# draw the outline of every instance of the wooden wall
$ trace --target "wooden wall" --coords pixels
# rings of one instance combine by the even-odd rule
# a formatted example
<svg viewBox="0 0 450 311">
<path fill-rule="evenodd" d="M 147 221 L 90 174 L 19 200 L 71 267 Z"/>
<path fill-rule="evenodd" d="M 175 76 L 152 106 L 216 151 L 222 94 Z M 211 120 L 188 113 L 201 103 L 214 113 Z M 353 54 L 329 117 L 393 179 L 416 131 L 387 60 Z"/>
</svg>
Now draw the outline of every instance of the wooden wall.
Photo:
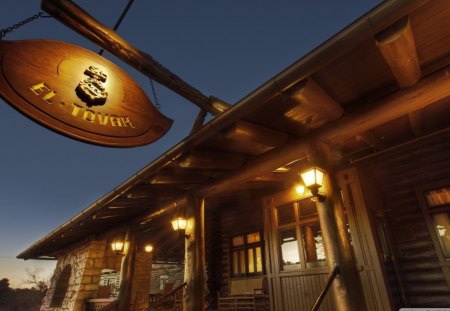
<svg viewBox="0 0 450 311">
<path fill-rule="evenodd" d="M 263 231 L 263 212 L 260 200 L 245 199 L 234 203 L 229 203 L 213 209 L 206 208 L 205 216 L 206 218 L 205 224 L 206 238 L 206 255 L 207 285 L 208 291 L 207 300 L 209 305 L 214 306 L 216 302 L 217 292 L 221 292 L 221 295 L 228 293 L 230 276 L 229 247 L 229 243 L 230 237 L 241 234 L 252 232 Z"/>
<path fill-rule="evenodd" d="M 450 266 L 448 262 L 440 262 L 417 197 L 415 189 L 420 186 L 448 178 L 450 174 L 450 132 L 446 131 L 427 139 L 423 139 L 396 149 L 362 161 L 357 164 L 361 174 L 378 190 L 382 197 L 384 214 L 387 225 L 392 237 L 394 252 L 398 259 L 400 278 L 405 289 L 407 301 L 411 307 L 450 307 L 450 289 L 444 273 Z"/>
</svg>

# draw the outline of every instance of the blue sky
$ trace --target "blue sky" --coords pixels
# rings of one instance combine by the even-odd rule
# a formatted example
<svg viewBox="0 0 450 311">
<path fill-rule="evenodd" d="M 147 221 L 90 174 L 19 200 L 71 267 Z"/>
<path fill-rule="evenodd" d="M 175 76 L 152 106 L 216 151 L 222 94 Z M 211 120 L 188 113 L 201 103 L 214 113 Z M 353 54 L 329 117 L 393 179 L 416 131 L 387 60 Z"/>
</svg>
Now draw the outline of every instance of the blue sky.
<svg viewBox="0 0 450 311">
<path fill-rule="evenodd" d="M 206 95 L 213 95 L 233 104 L 378 4 L 376 0 L 329 0 L 303 1 L 285 0 L 281 1 L 253 0 L 240 1 L 222 0 L 171 1 L 163 0 L 136 0 L 118 30 L 120 35 Z M 185 99 L 157 84 L 156 89 L 162 113 L 175 121 L 168 134 L 155 143 L 140 148 L 120 149 L 94 146 L 73 140 L 52 132 L 23 116 L 0 99 L 0 278 L 8 277 L 13 286 L 21 286 L 26 268 L 43 267 L 48 275 L 52 273 L 54 262 L 15 260 L 16 255 L 85 208 L 188 135 L 199 109 Z M 56 20 L 48 18 L 35 21 L 8 34 L 3 40 L 48 39 L 68 42 L 96 51 L 100 49 Z M 39 12 L 40 0 L 3 0 L 0 15 L 0 28 L 6 28 Z M 77 0 L 78 4 L 106 25 L 113 27 L 128 0 Z M 109 54 L 104 55 L 127 71 L 152 100 L 151 88 L 147 78 Z"/>
</svg>

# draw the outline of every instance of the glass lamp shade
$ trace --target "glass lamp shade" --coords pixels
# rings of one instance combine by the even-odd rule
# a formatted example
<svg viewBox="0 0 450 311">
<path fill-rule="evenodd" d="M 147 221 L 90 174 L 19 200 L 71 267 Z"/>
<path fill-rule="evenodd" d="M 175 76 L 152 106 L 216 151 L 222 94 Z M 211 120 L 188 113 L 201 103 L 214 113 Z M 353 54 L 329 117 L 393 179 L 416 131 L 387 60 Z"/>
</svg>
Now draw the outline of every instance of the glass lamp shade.
<svg viewBox="0 0 450 311">
<path fill-rule="evenodd" d="M 171 221 L 173 228 L 176 231 L 181 230 L 185 230 L 186 226 L 186 219 L 181 217 L 177 217 Z"/>
<path fill-rule="evenodd" d="M 313 167 L 305 171 L 300 174 L 306 187 L 311 190 L 316 190 L 323 186 L 324 171 L 317 167 Z"/>
<path fill-rule="evenodd" d="M 295 186 L 295 190 L 298 195 L 303 195 L 305 192 L 305 186 L 302 184 L 298 184 Z"/>
<path fill-rule="evenodd" d="M 145 252 L 149 253 L 153 251 L 153 246 L 150 244 L 146 244 L 144 248 Z"/>
<path fill-rule="evenodd" d="M 123 251 L 124 243 L 123 241 L 116 240 L 111 243 L 112 250 L 116 252 L 121 252 Z"/>
</svg>

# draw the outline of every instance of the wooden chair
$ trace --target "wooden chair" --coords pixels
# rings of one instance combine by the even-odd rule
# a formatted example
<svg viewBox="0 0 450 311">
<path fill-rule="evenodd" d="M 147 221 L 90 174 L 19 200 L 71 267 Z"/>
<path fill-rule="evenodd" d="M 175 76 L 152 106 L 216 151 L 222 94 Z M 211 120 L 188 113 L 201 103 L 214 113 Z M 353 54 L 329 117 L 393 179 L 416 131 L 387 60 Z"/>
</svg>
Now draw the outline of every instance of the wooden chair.
<svg viewBox="0 0 450 311">
<path fill-rule="evenodd" d="M 268 310 L 268 296 L 266 292 L 265 277 L 259 277 L 257 278 L 232 279 L 229 284 L 229 290 L 228 295 L 222 296 L 218 295 L 218 310 L 232 310 L 236 311 L 243 310 L 250 310 L 257 311 Z"/>
</svg>

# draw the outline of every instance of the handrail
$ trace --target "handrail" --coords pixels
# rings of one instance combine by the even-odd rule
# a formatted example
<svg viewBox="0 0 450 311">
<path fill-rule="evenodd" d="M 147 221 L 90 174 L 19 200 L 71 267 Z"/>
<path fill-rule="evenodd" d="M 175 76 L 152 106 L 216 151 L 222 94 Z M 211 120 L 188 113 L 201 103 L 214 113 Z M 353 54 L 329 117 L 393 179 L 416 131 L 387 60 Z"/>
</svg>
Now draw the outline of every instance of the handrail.
<svg viewBox="0 0 450 311">
<path fill-rule="evenodd" d="M 165 302 L 176 296 L 177 293 L 185 287 L 187 286 L 187 282 L 184 282 L 168 293 L 161 296 L 155 303 L 151 305 L 143 311 L 150 311 L 156 307 L 157 305 Z"/>
<path fill-rule="evenodd" d="M 314 305 L 311 309 L 311 311 L 317 311 L 320 306 L 332 283 L 336 277 L 340 272 L 340 268 L 337 266 L 335 266 L 332 271 L 328 277 L 326 284 L 316 301 Z"/>
<path fill-rule="evenodd" d="M 118 304 L 118 300 L 113 300 L 112 302 L 105 306 L 99 309 L 99 311 L 116 311 L 117 309 Z"/>
</svg>

